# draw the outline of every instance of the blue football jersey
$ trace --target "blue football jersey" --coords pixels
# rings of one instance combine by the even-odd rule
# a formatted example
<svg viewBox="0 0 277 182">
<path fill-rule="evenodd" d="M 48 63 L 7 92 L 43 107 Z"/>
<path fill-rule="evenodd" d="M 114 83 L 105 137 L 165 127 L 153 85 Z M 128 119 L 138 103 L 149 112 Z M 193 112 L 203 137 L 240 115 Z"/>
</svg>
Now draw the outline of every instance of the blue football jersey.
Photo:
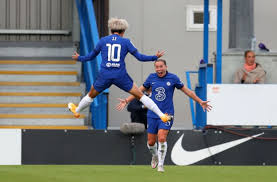
<svg viewBox="0 0 277 182">
<path fill-rule="evenodd" d="M 167 113 L 171 115 L 174 115 L 173 96 L 175 88 L 180 89 L 185 85 L 182 83 L 177 75 L 167 72 L 167 73 L 164 77 L 160 77 L 155 73 L 150 74 L 144 83 L 143 86 L 147 89 L 151 88 L 152 93 L 151 94 L 151 99 L 153 100 L 163 113 Z M 153 118 L 159 118 L 155 113 L 150 110 L 148 110 L 148 112 L 147 116 Z"/>
<path fill-rule="evenodd" d="M 85 56 L 79 56 L 78 60 L 82 62 L 86 61 L 90 61 L 92 60 L 101 52 L 102 61 L 101 66 L 101 71 L 107 72 L 105 71 L 107 71 L 112 74 L 126 72 L 125 62 L 125 58 L 126 56 L 129 52 L 139 60 L 142 61 L 153 61 L 158 59 L 157 56 L 147 56 L 139 53 L 129 39 L 125 38 L 122 37 L 116 34 L 112 34 L 112 35 L 107 36 L 100 39 L 94 50 L 87 55 Z"/>
</svg>

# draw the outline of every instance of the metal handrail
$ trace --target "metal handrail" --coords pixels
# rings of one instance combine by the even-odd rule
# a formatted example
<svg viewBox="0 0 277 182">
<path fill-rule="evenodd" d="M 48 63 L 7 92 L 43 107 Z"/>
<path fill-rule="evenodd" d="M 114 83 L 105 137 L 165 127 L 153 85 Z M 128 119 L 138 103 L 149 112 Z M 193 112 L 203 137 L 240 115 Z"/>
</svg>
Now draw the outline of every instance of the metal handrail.
<svg viewBox="0 0 277 182">
<path fill-rule="evenodd" d="M 79 16 L 80 26 L 81 37 L 80 44 L 80 55 L 86 55 L 96 46 L 99 41 L 99 37 L 94 11 L 92 0 L 75 0 Z M 107 96 L 104 94 L 109 92 L 106 90 L 93 99 L 94 101 L 89 110 L 92 112 L 92 118 L 91 122 L 93 127 L 96 129 L 107 129 Z M 99 54 L 93 61 L 87 61 L 83 63 L 84 73 L 84 77 L 86 84 L 87 92 L 91 88 L 92 84 L 96 79 L 97 75 L 100 70 L 101 58 Z"/>
<path fill-rule="evenodd" d="M 193 126 L 194 126 L 196 125 L 196 121 L 194 108 L 193 99 L 189 97 L 190 106 L 192 121 Z M 195 74 L 196 72 L 198 75 L 198 71 L 186 71 L 187 86 L 191 91 L 192 89 L 191 87 L 190 74 L 193 73 Z"/>
</svg>

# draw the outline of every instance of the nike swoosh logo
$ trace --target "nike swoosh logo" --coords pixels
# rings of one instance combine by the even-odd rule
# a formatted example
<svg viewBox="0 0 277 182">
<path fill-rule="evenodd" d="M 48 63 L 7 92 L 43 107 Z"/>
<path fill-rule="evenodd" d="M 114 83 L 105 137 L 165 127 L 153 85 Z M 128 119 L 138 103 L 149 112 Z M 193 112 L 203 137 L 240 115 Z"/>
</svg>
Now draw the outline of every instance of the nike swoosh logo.
<svg viewBox="0 0 277 182">
<path fill-rule="evenodd" d="M 264 134 L 265 133 L 262 133 L 248 137 L 236 140 L 221 144 L 206 148 L 194 151 L 187 151 L 183 149 L 182 145 L 182 141 L 184 134 L 180 137 L 173 147 L 171 154 L 171 158 L 173 162 L 177 165 L 188 165 L 193 164 L 207 158 L 224 151 L 231 148 L 248 141 L 259 136 Z"/>
</svg>

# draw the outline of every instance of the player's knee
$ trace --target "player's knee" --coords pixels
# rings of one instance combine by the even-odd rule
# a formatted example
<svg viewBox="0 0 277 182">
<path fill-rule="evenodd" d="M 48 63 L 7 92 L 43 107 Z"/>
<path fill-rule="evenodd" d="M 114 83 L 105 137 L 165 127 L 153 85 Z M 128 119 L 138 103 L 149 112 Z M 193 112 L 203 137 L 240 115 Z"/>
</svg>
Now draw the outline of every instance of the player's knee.
<svg viewBox="0 0 277 182">
<path fill-rule="evenodd" d="M 166 142 L 166 137 L 164 136 L 159 136 L 158 139 L 158 141 L 162 143 L 165 142 Z"/>
<path fill-rule="evenodd" d="M 150 146 L 154 146 L 156 142 L 155 140 L 148 140 L 148 145 Z"/>
<path fill-rule="evenodd" d="M 92 87 L 88 94 L 90 96 L 88 97 L 94 98 L 99 94 L 96 90 Z"/>
</svg>

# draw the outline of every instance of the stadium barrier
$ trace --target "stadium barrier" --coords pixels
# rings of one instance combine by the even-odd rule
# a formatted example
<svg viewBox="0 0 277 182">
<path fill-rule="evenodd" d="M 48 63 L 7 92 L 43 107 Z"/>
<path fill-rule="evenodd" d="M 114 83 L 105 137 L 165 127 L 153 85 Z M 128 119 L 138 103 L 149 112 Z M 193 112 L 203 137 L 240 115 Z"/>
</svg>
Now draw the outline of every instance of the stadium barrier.
<svg viewBox="0 0 277 182">
<path fill-rule="evenodd" d="M 146 132 L 140 135 L 134 135 L 135 146 L 135 164 L 133 158 L 133 151 L 130 151 L 131 146 L 130 137 L 125 135 L 118 130 L 107 130 L 105 131 L 95 130 L 11 130 L 2 129 L 0 132 L 0 147 L 1 145 L 0 158 L 1 164 L 83 164 L 106 165 L 128 165 L 132 164 L 141 165 L 149 165 L 151 160 L 151 155 L 146 145 L 147 140 L 147 136 Z M 173 130 L 169 133 L 168 140 L 168 149 L 165 161 L 165 165 L 277 165 L 276 151 L 277 137 L 277 131 L 273 129 L 251 129 L 210 127 L 202 132 L 190 130 Z"/>
<path fill-rule="evenodd" d="M 277 124 L 277 112 L 275 111 L 277 104 L 274 98 L 277 91 L 277 85 L 273 84 L 208 84 L 207 89 L 207 98 L 210 102 L 213 107 L 211 111 L 207 113 L 207 125 L 234 125 L 257 126 L 269 126 L 267 125 L 276 126 Z"/>
<path fill-rule="evenodd" d="M 21 130 L 19 129 L 0 129 L 0 165 L 20 165 L 21 163 L 21 135 Z"/>
</svg>

